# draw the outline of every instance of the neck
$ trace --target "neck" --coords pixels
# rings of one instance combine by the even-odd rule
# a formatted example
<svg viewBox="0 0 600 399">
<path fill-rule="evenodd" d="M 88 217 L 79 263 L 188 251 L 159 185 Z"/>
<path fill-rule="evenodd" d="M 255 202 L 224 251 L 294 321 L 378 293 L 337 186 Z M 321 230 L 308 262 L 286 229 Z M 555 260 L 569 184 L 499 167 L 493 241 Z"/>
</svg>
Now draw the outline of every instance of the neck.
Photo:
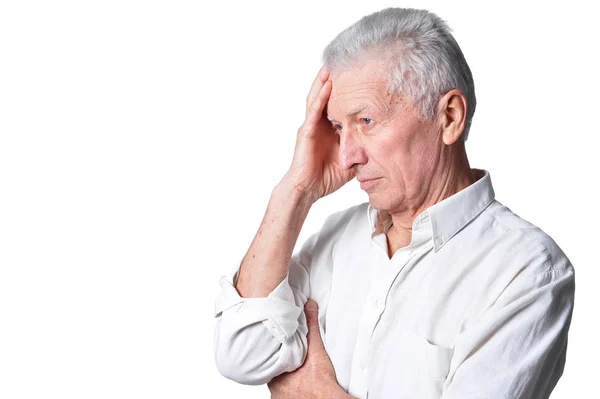
<svg viewBox="0 0 600 399">
<path fill-rule="evenodd" d="M 465 150 L 464 141 L 445 149 L 449 151 L 440 158 L 440 165 L 430 182 L 428 190 L 419 203 L 415 206 L 405 209 L 401 212 L 395 213 L 390 213 L 392 220 L 392 225 L 388 231 L 388 242 L 390 239 L 393 243 L 392 247 L 401 248 L 410 244 L 412 237 L 412 226 L 415 219 L 418 215 L 431 206 L 449 197 L 474 183 L 477 179 L 470 167 Z"/>
</svg>

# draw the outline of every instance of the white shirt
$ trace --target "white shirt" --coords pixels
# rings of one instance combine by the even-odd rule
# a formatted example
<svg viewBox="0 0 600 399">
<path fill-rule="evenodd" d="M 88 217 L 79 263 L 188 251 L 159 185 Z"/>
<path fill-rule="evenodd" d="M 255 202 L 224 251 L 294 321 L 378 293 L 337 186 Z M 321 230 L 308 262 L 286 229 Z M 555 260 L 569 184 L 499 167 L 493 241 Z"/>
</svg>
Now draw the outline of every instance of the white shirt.
<svg viewBox="0 0 600 399">
<path fill-rule="evenodd" d="M 334 367 L 339 385 L 353 397 L 374 399 L 401 398 L 421 399 L 530 398 L 547 398 L 561 376 L 565 362 L 568 332 L 574 301 L 574 270 L 569 260 L 552 238 L 495 200 L 489 172 L 473 169 L 479 178 L 475 183 L 425 210 L 414 220 L 411 243 L 388 257 L 386 233 L 391 224 L 389 216 L 364 203 L 330 215 L 320 231 L 312 235 L 292 257 L 288 275 L 266 298 L 241 298 L 235 287 L 238 268 L 220 279 L 222 290 L 216 301 L 215 358 L 219 370 L 224 376 L 243 384 L 264 384 L 283 372 L 295 370 L 304 362 L 307 348 L 307 329 L 303 306 L 309 296 L 318 303 L 321 336 Z"/>
</svg>

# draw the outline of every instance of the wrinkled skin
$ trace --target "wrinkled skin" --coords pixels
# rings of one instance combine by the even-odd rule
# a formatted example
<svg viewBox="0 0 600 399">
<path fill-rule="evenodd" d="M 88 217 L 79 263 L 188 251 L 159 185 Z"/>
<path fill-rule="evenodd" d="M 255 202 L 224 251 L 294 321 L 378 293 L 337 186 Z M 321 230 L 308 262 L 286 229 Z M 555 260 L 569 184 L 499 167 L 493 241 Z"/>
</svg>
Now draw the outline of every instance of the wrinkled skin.
<svg viewBox="0 0 600 399">
<path fill-rule="evenodd" d="M 274 378 L 267 384 L 273 399 L 288 399 L 343 398 L 350 398 L 337 383 L 334 369 L 321 338 L 318 323 L 318 306 L 314 300 L 309 299 L 305 305 L 305 311 L 308 328 L 308 352 L 305 361 L 302 366 L 292 372 L 288 372 Z"/>
</svg>

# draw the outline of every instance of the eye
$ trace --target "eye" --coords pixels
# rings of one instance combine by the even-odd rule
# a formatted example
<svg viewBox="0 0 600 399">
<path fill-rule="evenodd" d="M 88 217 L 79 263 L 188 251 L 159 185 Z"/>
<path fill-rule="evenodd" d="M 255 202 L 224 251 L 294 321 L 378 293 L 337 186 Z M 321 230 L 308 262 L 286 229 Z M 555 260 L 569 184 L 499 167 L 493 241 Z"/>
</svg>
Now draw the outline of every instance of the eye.
<svg viewBox="0 0 600 399">
<path fill-rule="evenodd" d="M 339 124 L 334 124 L 333 126 L 335 130 L 339 131 L 342 130 L 342 126 Z"/>
<path fill-rule="evenodd" d="M 370 125 L 372 123 L 372 119 L 368 118 L 361 118 L 364 123 L 368 125 Z"/>
</svg>

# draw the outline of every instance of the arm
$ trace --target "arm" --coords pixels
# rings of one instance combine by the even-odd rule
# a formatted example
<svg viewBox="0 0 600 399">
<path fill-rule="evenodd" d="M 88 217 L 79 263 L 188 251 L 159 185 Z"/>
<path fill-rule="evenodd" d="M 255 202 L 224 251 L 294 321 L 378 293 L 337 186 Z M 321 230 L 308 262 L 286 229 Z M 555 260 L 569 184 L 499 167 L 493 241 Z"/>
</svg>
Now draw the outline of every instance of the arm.
<svg viewBox="0 0 600 399">
<path fill-rule="evenodd" d="M 298 132 L 292 165 L 282 181 L 273 191 L 265 216 L 247 254 L 244 258 L 236 281 L 236 273 L 221 279 L 222 291 L 216 302 L 217 325 L 215 331 L 215 358 L 219 371 L 228 378 L 244 384 L 264 384 L 283 372 L 295 370 L 303 363 L 307 352 L 307 330 L 303 306 L 308 296 L 308 270 L 317 236 L 313 235 L 305 244 L 297 256 L 290 257 L 302 226 L 313 203 L 338 189 L 354 177 L 354 170 L 341 170 L 337 162 L 338 143 L 331 124 L 323 114 L 331 91 L 331 84 L 328 80 L 329 72 L 323 67 L 315 80 L 307 98 L 306 118 Z"/>
<path fill-rule="evenodd" d="M 305 359 L 307 345 L 306 338 L 307 328 L 302 310 L 309 294 L 309 281 L 308 270 L 317 235 L 313 234 L 306 242 L 299 253 L 289 258 L 310 207 L 304 197 L 295 194 L 283 180 L 274 190 L 262 224 L 238 271 L 223 277 L 220 283 L 223 289 L 216 302 L 215 314 L 218 318 L 215 333 L 215 361 L 220 373 L 230 379 L 243 384 L 257 385 L 267 383 L 275 376 L 298 368 Z M 286 223 L 294 227 L 286 230 Z"/>
<path fill-rule="evenodd" d="M 567 338 L 574 302 L 574 271 L 571 265 L 554 269 L 550 266 L 546 272 L 520 277 L 508 286 L 495 303 L 474 326 L 462 332 L 456 341 L 449 374 L 444 386 L 443 399 L 509 398 L 514 399 L 547 399 L 562 374 L 566 357 Z"/>
<path fill-rule="evenodd" d="M 312 205 L 311 198 L 295 189 L 292 183 L 284 179 L 273 191 L 268 207 L 259 229 L 247 253 L 242 262 L 236 287 L 241 297 L 265 297 L 277 287 L 288 273 L 288 265 L 295 245 L 302 227 Z"/>
<path fill-rule="evenodd" d="M 333 365 L 325 349 L 320 332 L 318 317 L 319 313 L 318 304 L 310 298 L 305 305 L 305 312 L 308 329 L 307 337 L 308 341 L 308 351 L 304 362 L 302 366 L 290 373 L 285 373 L 272 379 L 268 384 L 272 399 L 285 399 L 289 398 L 302 399 L 348 399 L 352 397 L 343 390 L 338 383 Z"/>
</svg>

